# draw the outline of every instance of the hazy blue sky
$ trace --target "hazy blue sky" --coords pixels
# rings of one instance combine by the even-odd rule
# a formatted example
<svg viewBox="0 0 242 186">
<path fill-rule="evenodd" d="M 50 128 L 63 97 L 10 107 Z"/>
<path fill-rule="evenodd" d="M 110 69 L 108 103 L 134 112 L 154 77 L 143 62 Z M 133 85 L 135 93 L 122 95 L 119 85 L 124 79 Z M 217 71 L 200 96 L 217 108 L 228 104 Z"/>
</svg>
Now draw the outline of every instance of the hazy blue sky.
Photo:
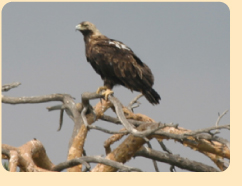
<svg viewBox="0 0 242 186">
<path fill-rule="evenodd" d="M 2 83 L 5 84 L 17 81 L 22 82 L 21 86 L 3 94 L 10 96 L 33 96 L 57 93 L 68 93 L 80 101 L 80 94 L 87 91 L 93 92 L 104 83 L 99 76 L 86 61 L 82 34 L 75 31 L 75 26 L 82 21 L 92 21 L 104 35 L 123 42 L 133 50 L 151 69 L 155 78 L 154 89 L 163 97 L 159 106 L 153 106 L 144 98 L 140 99 L 142 105 L 134 111 L 145 114 L 158 121 L 179 123 L 181 127 L 193 130 L 213 126 L 217 120 L 218 114 L 230 108 L 230 43 L 230 13 L 228 7 L 222 3 L 9 3 L 2 9 Z M 69 139 L 72 133 L 73 123 L 65 114 L 63 127 L 61 131 L 57 132 L 59 117 L 59 112 L 47 112 L 46 107 L 59 104 L 55 102 L 42 104 L 26 105 L 2 105 L 2 142 L 14 146 L 20 146 L 34 138 L 39 139 L 44 145 L 51 160 L 56 164 L 66 160 Z M 87 155 L 105 155 L 103 144 L 109 135 L 93 130 L 88 134 L 85 146 Z M 208 158 L 181 145 L 172 141 L 165 141 L 166 145 L 173 153 L 214 166 Z M 125 106 L 138 94 L 120 86 L 114 88 L 115 95 Z M 148 171 L 154 171 L 152 161 L 144 158 L 136 158 L 126 164 Z M 94 124 L 102 127 L 117 130 L 122 127 L 99 121 Z M 230 112 L 222 119 L 220 124 L 228 124 L 230 119 Z M 159 162 L 160 171 L 169 171 L 169 166 Z M 221 136 L 229 140 L 229 131 L 222 131 Z M 157 142 L 152 140 L 153 149 L 161 150 Z M 119 143 L 115 143 L 112 148 L 116 147 Z M 110 110 L 108 114 L 115 116 Z M 92 102 L 93 106 L 98 100 Z"/>
</svg>

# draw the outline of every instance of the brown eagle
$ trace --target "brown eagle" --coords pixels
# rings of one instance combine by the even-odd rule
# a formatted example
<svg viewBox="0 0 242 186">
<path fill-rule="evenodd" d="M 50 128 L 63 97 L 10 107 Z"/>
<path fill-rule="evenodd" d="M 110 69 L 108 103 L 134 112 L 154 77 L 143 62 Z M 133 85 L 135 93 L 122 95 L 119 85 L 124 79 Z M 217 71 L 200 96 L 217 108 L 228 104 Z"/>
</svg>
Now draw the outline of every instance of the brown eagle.
<svg viewBox="0 0 242 186">
<path fill-rule="evenodd" d="M 83 34 L 84 38 L 86 54 L 87 61 L 89 62 L 94 69 L 101 77 L 104 82 L 104 86 L 98 88 L 97 93 L 99 93 L 103 90 L 105 90 L 104 94 L 107 101 L 108 95 L 113 93 L 112 88 L 116 85 L 122 85 L 126 87 L 132 91 L 137 91 L 142 93 L 151 104 L 158 104 L 160 99 L 160 95 L 152 88 L 154 82 L 154 78 L 152 73 L 149 67 L 139 59 L 131 49 L 123 43 L 119 41 L 111 39 L 101 34 L 99 30 L 91 22 L 84 21 L 76 26 L 76 30 L 78 30 Z"/>
</svg>

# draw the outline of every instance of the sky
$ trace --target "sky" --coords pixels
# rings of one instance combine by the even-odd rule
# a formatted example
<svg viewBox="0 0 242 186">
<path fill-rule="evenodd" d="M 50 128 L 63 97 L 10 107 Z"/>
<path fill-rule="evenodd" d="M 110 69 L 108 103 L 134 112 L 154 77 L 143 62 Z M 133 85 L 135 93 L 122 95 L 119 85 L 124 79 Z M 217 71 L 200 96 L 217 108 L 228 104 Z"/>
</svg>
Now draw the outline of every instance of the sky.
<svg viewBox="0 0 242 186">
<path fill-rule="evenodd" d="M 67 93 L 76 98 L 76 102 L 80 102 L 82 92 L 95 92 L 103 83 L 100 77 L 86 61 L 84 43 L 82 34 L 75 30 L 75 26 L 83 21 L 89 21 L 95 24 L 102 34 L 110 38 L 121 41 L 131 48 L 139 58 L 149 66 L 154 76 L 155 80 L 153 88 L 159 93 L 162 99 L 159 105 L 153 106 L 144 98 L 140 99 L 141 104 L 139 108 L 135 109 L 135 113 L 141 113 L 163 123 L 179 123 L 179 126 L 188 129 L 195 130 L 214 126 L 219 114 L 230 108 L 230 12 L 226 4 L 222 3 L 104 3 L 29 3 L 7 3 L 2 10 L 2 85 L 18 81 L 22 85 L 2 94 L 15 97 L 44 95 L 56 93 Z M 17 105 L 2 104 L 2 143 L 14 146 L 20 146 L 34 138 L 40 140 L 46 148 L 47 154 L 53 163 L 57 164 L 66 160 L 68 151 L 68 145 L 74 124 L 65 113 L 62 130 L 58 133 L 59 111 L 48 112 L 46 107 L 57 105 L 58 101 L 49 103 Z M 104 142 L 110 135 L 97 131 L 91 130 L 88 134 L 84 148 L 85 148 L 87 155 L 101 155 L 105 157 Z M 184 157 L 210 165 L 215 166 L 212 161 L 202 154 L 201 154 L 170 140 L 163 143 L 175 154 L 179 154 Z M 114 94 L 124 105 L 128 105 L 131 100 L 139 94 L 120 86 L 114 88 Z M 150 173 L 155 171 L 151 160 L 139 157 L 130 160 L 127 165 L 139 168 Z M 118 130 L 123 127 L 100 121 L 96 121 L 95 125 L 112 130 Z M 230 111 L 220 120 L 220 125 L 229 124 L 230 118 Z M 169 165 L 162 163 L 158 163 L 160 171 L 169 172 Z M 229 140 L 230 136 L 229 131 L 222 130 L 219 136 Z M 162 151 L 158 143 L 152 139 L 151 144 L 154 149 Z M 110 147 L 114 150 L 122 140 Z M 95 100 L 90 102 L 93 106 L 100 100 Z M 105 114 L 116 115 L 109 111 Z M 185 170 L 176 168 L 177 172 Z"/>
</svg>

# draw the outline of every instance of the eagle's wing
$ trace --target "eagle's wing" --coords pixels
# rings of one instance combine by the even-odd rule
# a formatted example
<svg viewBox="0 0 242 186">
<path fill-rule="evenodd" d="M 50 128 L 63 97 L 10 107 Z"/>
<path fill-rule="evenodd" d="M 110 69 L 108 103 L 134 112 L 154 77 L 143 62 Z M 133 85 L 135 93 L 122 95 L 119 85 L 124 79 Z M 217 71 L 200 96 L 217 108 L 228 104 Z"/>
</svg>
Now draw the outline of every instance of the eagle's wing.
<svg viewBox="0 0 242 186">
<path fill-rule="evenodd" d="M 113 78 L 120 81 L 120 83 L 130 89 L 139 91 L 144 88 L 152 86 L 154 81 L 153 76 L 148 66 L 143 63 L 134 53 L 131 49 L 121 42 L 109 39 L 105 39 L 107 40 L 102 40 L 96 43 L 91 49 L 87 55 L 87 59 L 91 64 L 98 74 L 100 74 L 103 79 L 106 77 Z"/>
</svg>

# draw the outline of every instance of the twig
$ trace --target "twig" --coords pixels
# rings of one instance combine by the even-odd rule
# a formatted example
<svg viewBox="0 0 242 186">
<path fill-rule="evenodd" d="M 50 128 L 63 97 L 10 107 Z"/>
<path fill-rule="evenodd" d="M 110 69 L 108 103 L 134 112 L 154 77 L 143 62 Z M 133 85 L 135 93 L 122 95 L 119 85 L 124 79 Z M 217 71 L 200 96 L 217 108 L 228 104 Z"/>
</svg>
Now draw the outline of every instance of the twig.
<svg viewBox="0 0 242 186">
<path fill-rule="evenodd" d="M 19 82 L 15 82 L 13 83 L 7 84 L 2 86 L 2 92 L 4 92 L 8 91 L 13 88 L 17 87 L 22 84 Z"/>
<path fill-rule="evenodd" d="M 61 105 L 57 105 L 45 108 L 49 111 L 59 110 L 63 109 L 63 104 L 59 104 Z"/>
<path fill-rule="evenodd" d="M 176 172 L 175 166 L 173 165 L 171 165 L 170 168 L 170 172 Z"/>
<path fill-rule="evenodd" d="M 88 162 L 84 162 L 88 165 L 84 167 L 86 168 L 82 171 L 85 172 L 89 172 L 91 168 L 90 164 Z M 87 156 L 85 149 L 83 147 L 83 152 L 82 153 L 83 157 Z"/>
<path fill-rule="evenodd" d="M 64 113 L 64 109 L 61 109 L 60 112 L 59 127 L 57 131 L 60 131 L 62 127 L 63 122 L 63 118 L 64 114 L 62 113 Z"/>
<path fill-rule="evenodd" d="M 227 109 L 226 111 L 224 111 L 221 115 L 218 113 L 219 116 L 216 122 L 215 126 L 218 127 L 219 123 L 221 119 L 228 111 Z M 217 129 L 216 132 L 218 131 Z"/>
<path fill-rule="evenodd" d="M 134 98 L 129 104 L 127 107 L 129 110 L 133 111 L 133 107 L 134 108 L 138 107 L 141 103 L 140 104 L 137 100 L 143 96 L 143 94 L 140 94 Z M 136 103 L 137 103 L 137 105 L 133 105 Z"/>
<path fill-rule="evenodd" d="M 156 171 L 156 172 L 160 172 L 156 161 L 153 159 L 152 160 L 153 164 Z M 150 150 L 151 148 L 152 150 L 152 147 L 150 143 L 151 142 L 147 142 L 147 144 Z M 148 149 L 147 148 L 147 150 L 148 150 Z"/>
<path fill-rule="evenodd" d="M 164 141 L 158 140 L 157 140 L 163 150 L 164 151 L 170 154 L 173 154 L 165 145 L 163 142 Z M 176 166 L 172 165 L 170 167 L 170 172 L 176 172 L 175 167 Z"/>
<path fill-rule="evenodd" d="M 62 127 L 63 123 L 64 111 L 65 109 L 66 113 L 70 116 L 69 117 L 73 119 L 73 115 L 71 109 L 70 111 L 68 107 L 66 107 L 66 104 L 61 104 L 63 105 L 57 105 L 45 108 L 49 110 L 48 111 L 60 110 L 59 126 L 60 127 L 56 130 L 59 131 L 60 131 Z"/>
<path fill-rule="evenodd" d="M 157 140 L 161 147 L 164 151 L 170 154 L 173 154 L 165 145 L 162 141 L 158 140 Z"/>
</svg>

